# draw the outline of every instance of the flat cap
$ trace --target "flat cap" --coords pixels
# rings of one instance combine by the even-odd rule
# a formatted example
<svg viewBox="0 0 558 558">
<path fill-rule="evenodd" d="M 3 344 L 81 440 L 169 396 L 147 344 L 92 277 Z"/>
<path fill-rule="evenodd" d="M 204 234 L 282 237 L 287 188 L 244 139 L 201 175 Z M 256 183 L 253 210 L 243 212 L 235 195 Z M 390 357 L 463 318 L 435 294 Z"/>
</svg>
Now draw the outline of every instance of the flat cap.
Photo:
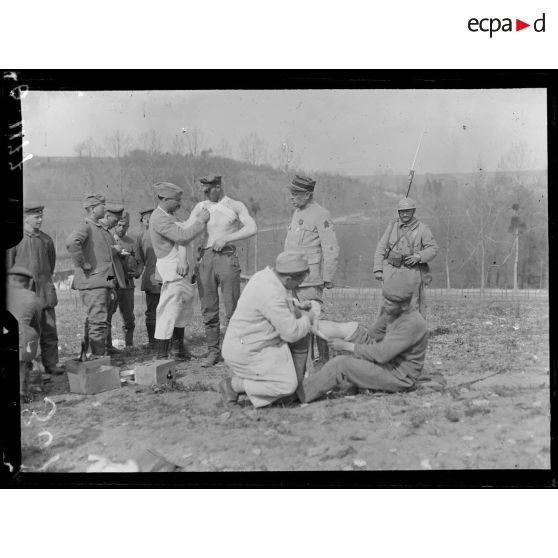
<svg viewBox="0 0 558 558">
<path fill-rule="evenodd" d="M 281 273 L 299 273 L 309 269 L 308 261 L 305 255 L 301 252 L 288 250 L 279 254 L 276 259 L 275 270 Z"/>
<path fill-rule="evenodd" d="M 8 271 L 8 275 L 19 275 L 34 279 L 34 278 L 31 272 L 24 267 L 22 266 L 14 266 Z"/>
<path fill-rule="evenodd" d="M 296 192 L 313 192 L 316 184 L 316 181 L 311 178 L 299 175 L 295 175 L 289 187 L 291 191 Z"/>
<path fill-rule="evenodd" d="M 107 203 L 105 207 L 106 207 L 106 211 L 111 213 L 118 217 L 121 217 L 124 210 L 124 206 L 112 203 Z"/>
<path fill-rule="evenodd" d="M 100 194 L 94 193 L 88 193 L 84 195 L 83 206 L 85 208 L 94 207 L 101 204 L 105 204 L 106 198 Z"/>
<path fill-rule="evenodd" d="M 143 218 L 143 216 L 154 211 L 154 208 L 144 208 L 139 211 L 140 218 Z"/>
<path fill-rule="evenodd" d="M 416 204 L 412 199 L 408 197 L 403 197 L 399 202 L 397 208 L 398 211 L 403 210 L 416 209 Z"/>
<path fill-rule="evenodd" d="M 393 275 L 383 283 L 382 294 L 385 298 L 393 302 L 399 303 L 408 302 L 413 296 L 415 289 L 413 284 L 409 280 L 406 273 L 396 273 Z"/>
<path fill-rule="evenodd" d="M 221 185 L 222 181 L 222 177 L 217 175 L 211 175 L 213 174 L 200 178 L 199 180 L 204 190 L 209 190 L 211 187 Z"/>
<path fill-rule="evenodd" d="M 42 213 L 44 209 L 44 205 L 39 204 L 30 202 L 28 203 L 24 203 L 23 208 L 24 214 L 28 215 L 31 214 L 40 214 Z"/>
<path fill-rule="evenodd" d="M 159 182 L 155 184 L 154 183 L 153 188 L 158 196 L 163 198 L 167 198 L 180 199 L 183 194 L 183 190 L 178 186 L 172 183 L 168 182 Z"/>
</svg>

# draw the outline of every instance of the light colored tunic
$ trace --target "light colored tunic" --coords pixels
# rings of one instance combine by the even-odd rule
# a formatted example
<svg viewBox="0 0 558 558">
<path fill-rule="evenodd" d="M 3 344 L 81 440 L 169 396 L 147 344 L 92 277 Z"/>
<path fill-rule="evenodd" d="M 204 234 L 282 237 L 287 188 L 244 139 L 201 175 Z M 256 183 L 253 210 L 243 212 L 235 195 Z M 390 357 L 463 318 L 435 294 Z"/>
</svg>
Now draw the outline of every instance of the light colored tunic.
<svg viewBox="0 0 558 558">
<path fill-rule="evenodd" d="M 302 209 L 295 209 L 286 237 L 284 249 L 289 250 L 299 251 L 305 254 L 308 260 L 310 271 L 309 275 L 300 286 L 302 288 L 312 286 L 323 287 L 324 282 L 332 282 L 337 268 L 339 252 L 339 247 L 333 222 L 328 211 L 312 200 Z"/>
<path fill-rule="evenodd" d="M 288 301 L 290 295 L 271 268 L 267 267 L 253 275 L 242 292 L 235 311 L 231 319 L 223 342 L 222 353 L 225 362 L 236 376 L 244 380 L 244 384 L 247 395 L 255 407 L 265 406 L 279 398 L 294 393 L 297 387 L 297 379 L 290 349 L 288 344 L 299 340 L 309 333 L 311 325 L 307 315 L 297 319 L 289 308 Z"/>
</svg>

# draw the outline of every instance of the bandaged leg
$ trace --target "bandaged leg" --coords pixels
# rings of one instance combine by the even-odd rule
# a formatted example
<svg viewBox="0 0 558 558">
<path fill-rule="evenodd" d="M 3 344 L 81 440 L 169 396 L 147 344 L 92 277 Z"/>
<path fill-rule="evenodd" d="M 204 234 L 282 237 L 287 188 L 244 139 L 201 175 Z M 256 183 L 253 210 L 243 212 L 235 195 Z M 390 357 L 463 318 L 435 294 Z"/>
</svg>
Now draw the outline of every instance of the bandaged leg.
<svg viewBox="0 0 558 558">
<path fill-rule="evenodd" d="M 315 320 L 312 329 L 312 333 L 322 339 L 327 340 L 335 338 L 348 340 L 355 332 L 358 327 L 358 322 L 335 322 L 327 320 Z"/>
</svg>

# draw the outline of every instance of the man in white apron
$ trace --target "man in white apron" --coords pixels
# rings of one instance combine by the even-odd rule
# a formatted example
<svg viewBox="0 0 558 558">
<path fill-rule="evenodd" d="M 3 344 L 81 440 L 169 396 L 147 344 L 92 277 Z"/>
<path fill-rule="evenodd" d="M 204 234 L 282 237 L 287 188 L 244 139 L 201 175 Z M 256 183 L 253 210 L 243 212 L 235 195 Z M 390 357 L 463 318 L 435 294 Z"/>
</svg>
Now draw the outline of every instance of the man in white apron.
<svg viewBox="0 0 558 558">
<path fill-rule="evenodd" d="M 240 295 L 240 278 L 241 270 L 234 242 L 250 238 L 256 234 L 257 226 L 244 203 L 226 196 L 222 184 L 221 176 L 210 175 L 200 179 L 206 198 L 193 208 L 191 218 L 196 217 L 198 212 L 205 208 L 210 212 L 210 218 L 207 224 L 207 233 L 198 249 L 199 255 L 196 272 L 202 312 L 205 327 L 208 356 L 202 363 L 203 368 L 212 366 L 221 360 L 220 347 L 219 287 L 224 302 L 226 327 L 234 312 Z"/>
<path fill-rule="evenodd" d="M 171 337 L 176 340 L 177 357 L 186 359 L 189 355 L 184 346 L 184 328 L 191 317 L 194 288 L 189 279 L 187 259 L 179 257 L 179 245 L 185 246 L 205 230 L 205 225 L 209 218 L 209 212 L 205 209 L 198 212 L 195 219 L 187 226 L 181 226 L 174 214 L 180 207 L 183 190 L 172 183 L 160 182 L 153 186 L 158 199 L 158 206 L 152 213 L 149 230 L 154 252 L 157 258 L 156 268 L 162 280 L 161 294 L 156 313 L 155 337 L 157 345 L 157 359 L 168 359 Z"/>
</svg>

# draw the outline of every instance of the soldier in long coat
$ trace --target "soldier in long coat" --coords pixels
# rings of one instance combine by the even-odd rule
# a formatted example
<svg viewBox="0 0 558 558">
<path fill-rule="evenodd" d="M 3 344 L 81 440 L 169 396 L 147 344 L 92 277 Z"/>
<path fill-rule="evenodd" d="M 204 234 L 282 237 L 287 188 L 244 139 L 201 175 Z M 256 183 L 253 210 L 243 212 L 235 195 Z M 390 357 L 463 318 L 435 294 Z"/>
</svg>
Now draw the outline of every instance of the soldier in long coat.
<svg viewBox="0 0 558 558">
<path fill-rule="evenodd" d="M 285 241 L 284 249 L 302 252 L 307 258 L 310 268 L 310 273 L 303 283 L 297 288 L 297 295 L 300 301 L 316 300 L 323 305 L 323 288 L 329 289 L 333 287 L 333 282 L 338 262 L 339 248 L 334 225 L 329 212 L 313 200 L 313 193 L 317 182 L 313 179 L 296 175 L 289 187 L 291 202 L 295 208 Z M 318 338 L 317 342 L 321 361 L 327 361 L 329 357 L 328 346 L 323 340 Z"/>
<path fill-rule="evenodd" d="M 412 300 L 411 306 L 417 307 L 422 315 L 426 316 L 426 308 L 424 292 L 424 285 L 430 283 L 430 272 L 428 264 L 436 255 L 438 251 L 438 246 L 429 227 L 415 218 L 416 204 L 410 197 L 400 199 L 398 206 L 398 218 L 390 223 L 387 227 L 377 246 L 374 257 L 373 272 L 377 281 L 386 281 L 395 274 L 403 274 L 415 288 Z"/>
<path fill-rule="evenodd" d="M 28 270 L 20 266 L 14 266 L 8 272 L 8 283 L 6 295 L 6 309 L 18 320 L 19 336 L 19 359 L 20 393 L 21 398 L 25 401 L 29 395 L 29 376 L 32 369 L 32 362 L 38 351 L 43 308 L 40 300 L 34 291 L 34 275 Z"/>
<path fill-rule="evenodd" d="M 136 257 L 135 251 L 136 247 L 136 240 L 127 234 L 130 224 L 129 213 L 124 211 L 118 221 L 113 230 L 113 236 L 115 244 L 121 248 L 120 256 L 120 260 L 122 264 L 126 285 L 124 288 L 116 287 L 116 300 L 112 310 L 112 314 L 119 308 L 123 323 L 123 329 L 126 347 L 132 347 L 135 327 L 134 302 L 135 285 L 134 278 L 138 278 L 141 274 Z"/>
<path fill-rule="evenodd" d="M 156 277 L 156 263 L 157 259 L 153 248 L 149 231 L 150 218 L 154 208 L 140 210 L 140 220 L 145 228 L 137 237 L 134 253 L 138 264 L 138 271 L 141 275 L 141 290 L 145 292 L 146 302 L 145 323 L 148 336 L 148 341 L 151 346 L 155 345 L 156 310 L 159 303 L 161 288 L 161 284 Z"/>
<path fill-rule="evenodd" d="M 55 308 L 58 302 L 52 276 L 54 272 L 56 261 L 56 253 L 54 243 L 51 237 L 40 230 L 43 220 L 44 205 L 25 203 L 24 208 L 24 231 L 23 238 L 19 244 L 7 251 L 7 269 L 16 266 L 21 266 L 33 274 L 37 295 L 42 305 L 41 322 L 41 336 L 40 340 L 42 361 L 46 374 L 63 374 L 63 368 L 58 365 L 58 336 L 57 332 Z"/>
<path fill-rule="evenodd" d="M 75 267 L 73 288 L 78 290 L 87 314 L 85 328 L 86 343 L 90 345 L 92 354 L 96 356 L 105 355 L 107 348 L 108 320 L 109 306 L 114 297 L 115 286 L 125 287 L 125 278 L 119 257 L 120 249 L 114 245 L 114 240 L 108 229 L 110 224 L 102 220 L 105 215 L 105 197 L 99 194 L 87 194 L 84 199 L 83 206 L 87 214 L 83 224 L 69 235 L 67 241 L 67 249 L 73 260 Z"/>
</svg>

